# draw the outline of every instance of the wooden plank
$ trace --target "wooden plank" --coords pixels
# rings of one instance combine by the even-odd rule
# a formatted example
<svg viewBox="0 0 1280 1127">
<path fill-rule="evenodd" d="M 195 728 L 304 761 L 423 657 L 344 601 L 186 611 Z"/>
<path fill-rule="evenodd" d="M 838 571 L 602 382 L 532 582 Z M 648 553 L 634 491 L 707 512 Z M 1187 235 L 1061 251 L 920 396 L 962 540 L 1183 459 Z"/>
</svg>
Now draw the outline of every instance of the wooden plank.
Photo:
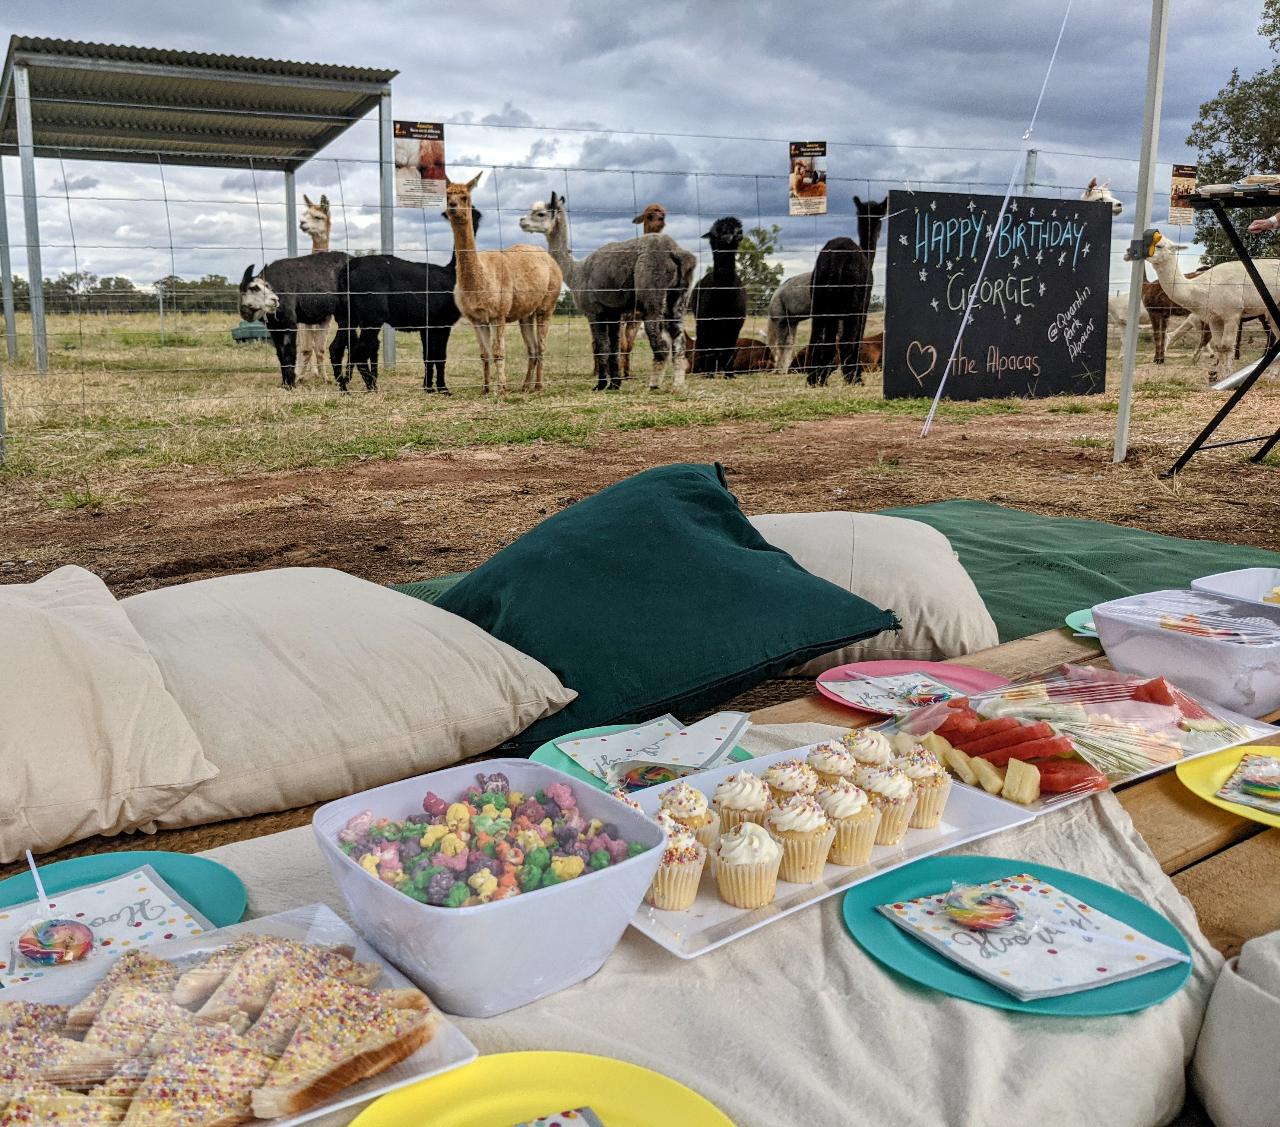
<svg viewBox="0 0 1280 1127">
<path fill-rule="evenodd" d="M 1194 906 L 1201 928 L 1216 948 L 1227 957 L 1235 956 L 1246 940 L 1280 928 L 1280 830 L 1268 829 L 1173 876 L 1173 882 Z"/>
</svg>

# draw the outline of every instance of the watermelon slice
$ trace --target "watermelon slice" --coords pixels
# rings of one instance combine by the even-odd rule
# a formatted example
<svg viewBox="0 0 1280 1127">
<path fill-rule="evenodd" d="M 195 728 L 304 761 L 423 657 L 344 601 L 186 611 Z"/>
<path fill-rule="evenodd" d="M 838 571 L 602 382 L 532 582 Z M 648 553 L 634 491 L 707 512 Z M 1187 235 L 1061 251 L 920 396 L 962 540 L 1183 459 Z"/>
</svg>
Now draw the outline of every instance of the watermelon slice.
<svg viewBox="0 0 1280 1127">
<path fill-rule="evenodd" d="M 1150 703 L 1167 706 L 1172 706 L 1176 704 L 1175 698 L 1169 686 L 1163 677 L 1157 677 L 1136 686 L 1132 692 L 1131 699 L 1135 701 Z"/>
<path fill-rule="evenodd" d="M 1111 784 L 1105 775 L 1089 764 L 1079 760 L 1059 759 L 1036 759 L 1033 764 L 1040 770 L 1041 778 L 1040 782 L 1042 794 L 1058 794 L 1079 791 L 1108 790 Z"/>
<path fill-rule="evenodd" d="M 1066 758 L 1075 754 L 1074 744 L 1068 736 L 1051 736 L 1010 746 L 982 754 L 977 756 L 997 766 L 1006 765 L 1011 758 L 1025 761 L 1037 761 L 1042 758 Z"/>
<path fill-rule="evenodd" d="M 1043 722 L 1017 724 L 981 739 L 961 741 L 962 748 L 970 755 L 992 752 L 1017 745 L 1049 738 L 1055 735 L 1054 729 L 1048 724 Z"/>
</svg>

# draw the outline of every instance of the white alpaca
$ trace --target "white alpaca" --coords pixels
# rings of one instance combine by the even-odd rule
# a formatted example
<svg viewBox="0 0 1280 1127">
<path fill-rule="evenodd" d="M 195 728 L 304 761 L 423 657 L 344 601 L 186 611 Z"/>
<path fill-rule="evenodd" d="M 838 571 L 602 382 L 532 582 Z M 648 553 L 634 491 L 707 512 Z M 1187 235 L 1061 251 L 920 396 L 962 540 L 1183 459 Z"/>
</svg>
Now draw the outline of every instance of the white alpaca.
<svg viewBox="0 0 1280 1127">
<path fill-rule="evenodd" d="M 1127 320 L 1129 300 L 1128 294 L 1108 296 L 1108 325 L 1123 331 L 1127 324 Z M 1149 314 L 1145 307 L 1139 303 L 1139 325 L 1149 327 L 1151 323 Z"/>
<path fill-rule="evenodd" d="M 1157 236 L 1150 259 L 1160 284 L 1169 298 L 1208 325 L 1211 333 L 1209 377 L 1215 379 L 1222 367 L 1230 365 L 1240 322 L 1245 317 L 1266 316 L 1263 300 L 1242 264 L 1237 261 L 1224 262 L 1190 279 L 1178 267 L 1178 252 L 1187 248 Z M 1274 299 L 1280 299 L 1280 259 L 1258 259 L 1254 264 Z"/>
<path fill-rule="evenodd" d="M 1110 192 L 1109 181 L 1099 185 L 1095 176 L 1090 181 L 1079 199 L 1086 201 L 1099 201 L 1111 204 L 1112 214 L 1118 216 L 1123 212 L 1123 203 Z"/>
<path fill-rule="evenodd" d="M 323 381 L 328 331 L 331 319 L 319 324 L 299 324 L 297 339 L 297 371 L 300 378 L 312 376 Z M 311 254 L 329 251 L 331 224 L 330 206 L 326 195 L 322 194 L 318 205 L 304 194 L 305 209 L 299 224 L 300 230 L 312 239 Z"/>
</svg>

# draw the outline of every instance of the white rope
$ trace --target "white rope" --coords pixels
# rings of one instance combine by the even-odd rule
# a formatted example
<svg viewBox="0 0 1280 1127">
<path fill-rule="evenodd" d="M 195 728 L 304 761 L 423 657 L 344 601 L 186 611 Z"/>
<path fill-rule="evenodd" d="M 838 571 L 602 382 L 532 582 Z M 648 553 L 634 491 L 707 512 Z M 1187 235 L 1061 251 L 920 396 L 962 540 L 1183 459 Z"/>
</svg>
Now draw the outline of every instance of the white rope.
<svg viewBox="0 0 1280 1127">
<path fill-rule="evenodd" d="M 1068 0 L 1060 28 L 1028 126 L 1022 137 L 1023 144 L 1010 176 L 977 277 L 971 288 L 962 319 L 938 388 L 923 426 L 921 437 L 928 435 L 962 342 L 963 335 L 971 319 L 973 308 L 1004 218 L 1014 191 L 1014 186 L 1025 157 L 1038 115 L 1065 31 L 1073 0 Z"/>
</svg>

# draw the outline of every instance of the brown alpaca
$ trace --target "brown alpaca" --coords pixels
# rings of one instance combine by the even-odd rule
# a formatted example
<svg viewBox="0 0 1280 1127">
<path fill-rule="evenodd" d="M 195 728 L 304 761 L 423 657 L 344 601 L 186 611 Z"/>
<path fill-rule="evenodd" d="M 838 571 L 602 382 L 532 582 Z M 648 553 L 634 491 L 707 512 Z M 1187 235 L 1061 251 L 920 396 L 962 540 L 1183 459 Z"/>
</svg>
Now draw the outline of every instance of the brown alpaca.
<svg viewBox="0 0 1280 1127">
<path fill-rule="evenodd" d="M 471 192 L 481 179 L 481 172 L 465 185 L 446 181 L 446 215 L 453 233 L 457 275 L 454 297 L 459 310 L 473 325 L 483 359 L 482 393 L 489 393 L 490 365 L 492 360 L 498 393 L 506 390 L 505 329 L 509 321 L 518 321 L 528 356 L 528 366 L 521 390 L 543 390 L 545 344 L 562 283 L 562 270 L 545 250 L 528 244 L 516 244 L 502 250 L 477 251 L 472 223 Z"/>
<path fill-rule="evenodd" d="M 827 195 L 827 186 L 824 180 L 813 183 L 808 183 L 807 178 L 809 171 L 803 162 L 797 161 L 793 166 L 790 182 L 791 194 L 798 198 L 818 198 Z"/>
<path fill-rule="evenodd" d="M 768 344 L 750 337 L 739 337 L 731 367 L 731 371 L 738 373 L 769 371 L 774 367 L 774 354 Z"/>
<path fill-rule="evenodd" d="M 299 378 L 314 376 L 318 379 L 323 379 L 329 321 L 318 324 L 298 324 L 297 329 L 297 371 Z M 319 204 L 314 202 L 304 193 L 305 210 L 299 223 L 300 230 L 312 239 L 311 254 L 329 251 L 331 224 L 330 205 L 326 195 L 322 194 Z"/>
<path fill-rule="evenodd" d="M 623 379 L 630 379 L 630 355 L 643 325 L 643 321 L 639 314 L 633 311 L 623 315 L 620 326 L 619 345 L 619 362 L 620 374 Z M 642 224 L 642 233 L 647 234 L 664 232 L 666 213 L 661 204 L 652 203 L 632 220 L 633 224 Z"/>
<path fill-rule="evenodd" d="M 865 371 L 876 370 L 882 366 L 883 350 L 883 331 L 864 337 L 859 346 L 860 367 Z M 795 353 L 788 370 L 807 375 L 810 362 L 810 350 L 808 344 Z M 843 364 L 838 364 L 836 368 L 842 368 Z"/>
</svg>

